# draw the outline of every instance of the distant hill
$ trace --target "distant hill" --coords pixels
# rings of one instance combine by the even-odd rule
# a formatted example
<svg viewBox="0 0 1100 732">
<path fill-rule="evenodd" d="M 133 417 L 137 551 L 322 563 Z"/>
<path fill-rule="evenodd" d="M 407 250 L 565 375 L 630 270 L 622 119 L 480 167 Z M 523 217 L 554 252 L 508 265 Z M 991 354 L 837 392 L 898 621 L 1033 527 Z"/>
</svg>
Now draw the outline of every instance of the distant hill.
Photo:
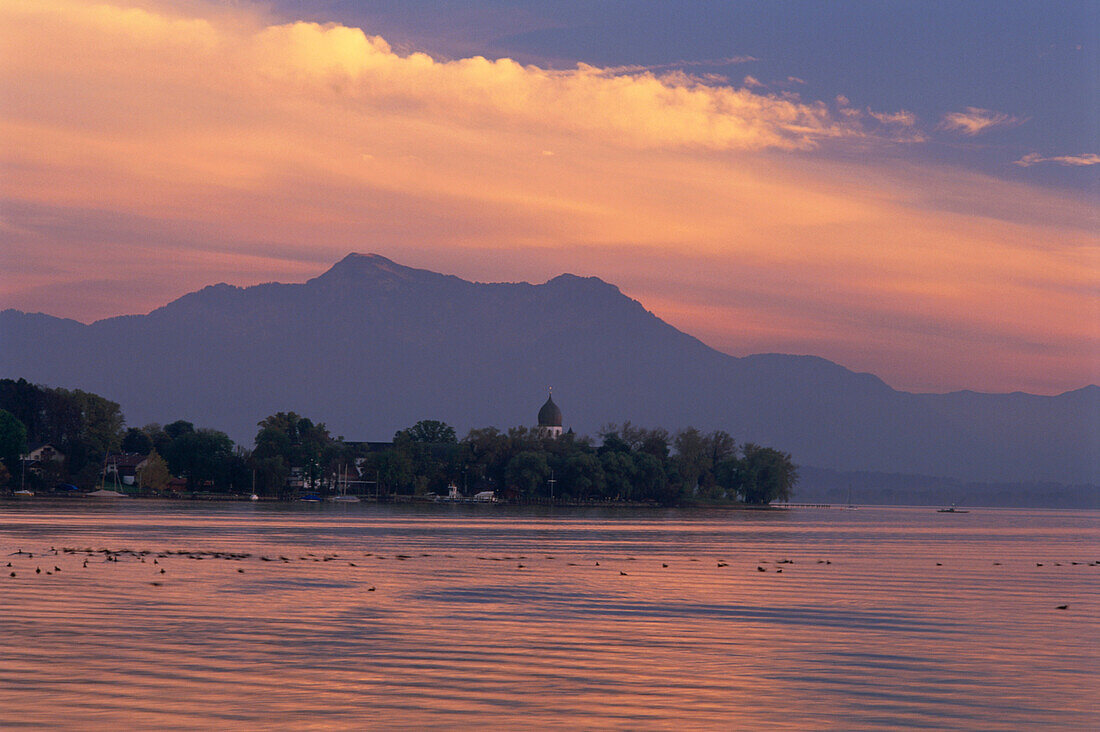
<svg viewBox="0 0 1100 732">
<path fill-rule="evenodd" d="M 131 424 L 182 419 L 225 430 L 237 440 L 250 445 L 258 420 L 278 410 L 294 410 L 327 423 L 334 434 L 357 440 L 387 439 L 397 430 L 423 418 L 443 419 L 463 433 L 469 427 L 531 425 L 549 384 L 570 428 L 590 434 L 609 421 L 675 428 L 688 425 L 729 431 L 739 441 L 754 441 L 791 451 L 797 462 L 830 470 L 921 474 L 970 481 L 1050 481 L 1100 485 L 1100 388 L 1094 385 L 1053 397 L 1024 394 L 914 394 L 894 390 L 873 375 L 853 372 L 819 357 L 772 354 L 735 358 L 712 349 L 662 321 L 606 281 L 564 274 L 543 284 L 479 283 L 397 264 L 381 256 L 352 254 L 318 277 L 301 284 L 267 284 L 244 288 L 220 284 L 191 293 L 146 315 L 112 318 L 90 324 L 10 310 L 0 313 L 0 376 L 93 391 L 120 402 Z"/>
</svg>

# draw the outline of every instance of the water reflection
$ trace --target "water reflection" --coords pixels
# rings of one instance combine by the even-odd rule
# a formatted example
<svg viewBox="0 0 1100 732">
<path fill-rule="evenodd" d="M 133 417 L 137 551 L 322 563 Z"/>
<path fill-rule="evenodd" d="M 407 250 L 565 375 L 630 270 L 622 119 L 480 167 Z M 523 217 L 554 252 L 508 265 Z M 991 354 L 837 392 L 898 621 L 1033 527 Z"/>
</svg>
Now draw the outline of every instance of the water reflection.
<svg viewBox="0 0 1100 732">
<path fill-rule="evenodd" d="M 211 729 L 400 727 L 601 728 L 670 727 L 824 729 L 931 727 L 997 729 L 1092 727 L 1096 678 L 1100 516 L 1094 513 L 985 511 L 954 517 L 907 509 L 750 513 L 692 511 L 536 510 L 453 507 L 212 505 L 142 502 L 71 506 L 35 501 L 0 506 L 0 552 L 13 566 L 0 577 L 0 606 L 6 637 L 0 648 L 0 724 L 11 727 Z"/>
</svg>

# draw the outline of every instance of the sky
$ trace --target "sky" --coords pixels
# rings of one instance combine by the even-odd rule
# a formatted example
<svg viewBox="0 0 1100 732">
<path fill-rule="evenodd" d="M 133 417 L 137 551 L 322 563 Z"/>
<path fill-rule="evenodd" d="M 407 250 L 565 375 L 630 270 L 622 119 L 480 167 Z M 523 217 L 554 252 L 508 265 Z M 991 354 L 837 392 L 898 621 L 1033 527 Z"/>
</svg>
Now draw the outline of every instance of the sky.
<svg viewBox="0 0 1100 732">
<path fill-rule="evenodd" d="M 820 355 L 909 391 L 1028 391 L 1050 395 L 1100 381 L 1100 269 L 1097 205 L 1100 194 L 1100 111 L 1098 102 L 1100 6 L 1095 3 L 883 2 L 406 2 L 130 0 L 5 0 L 0 8 L 0 306 L 82 320 L 145 312 L 207 284 L 306 280 L 354 250 L 478 281 L 544 281 L 564 271 L 612 282 L 666 321 L 731 355 L 776 352 Z"/>
</svg>

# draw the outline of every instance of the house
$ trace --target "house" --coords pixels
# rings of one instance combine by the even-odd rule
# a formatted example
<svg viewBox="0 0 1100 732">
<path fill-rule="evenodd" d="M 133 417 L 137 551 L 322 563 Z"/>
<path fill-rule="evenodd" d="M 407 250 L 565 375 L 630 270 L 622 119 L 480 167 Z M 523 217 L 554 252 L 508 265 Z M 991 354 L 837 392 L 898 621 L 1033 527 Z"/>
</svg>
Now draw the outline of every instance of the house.
<svg viewBox="0 0 1100 732">
<path fill-rule="evenodd" d="M 22 458 L 26 463 L 63 462 L 66 457 L 52 445 L 48 443 L 44 443 L 37 446 L 28 451 Z"/>
<path fill-rule="evenodd" d="M 44 443 L 35 446 L 20 458 L 24 469 L 29 473 L 36 476 L 42 476 L 50 466 L 59 466 L 64 463 L 65 458 L 64 454 L 57 450 L 52 444 Z"/>
<path fill-rule="evenodd" d="M 304 490 L 308 482 L 301 467 L 291 467 L 287 476 L 285 483 L 285 487 L 291 491 L 297 491 Z"/>
<path fill-rule="evenodd" d="M 117 453 L 108 455 L 105 461 L 103 477 L 105 482 L 116 482 L 129 486 L 135 485 L 137 476 L 140 471 L 147 463 L 148 455 L 137 453 Z"/>
</svg>

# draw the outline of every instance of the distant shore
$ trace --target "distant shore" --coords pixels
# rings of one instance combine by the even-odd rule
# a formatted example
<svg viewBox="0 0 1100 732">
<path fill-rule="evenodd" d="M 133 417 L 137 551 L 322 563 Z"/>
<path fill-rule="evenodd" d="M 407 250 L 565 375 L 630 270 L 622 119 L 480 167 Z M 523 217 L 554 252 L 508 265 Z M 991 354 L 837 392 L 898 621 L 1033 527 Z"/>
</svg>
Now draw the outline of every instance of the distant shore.
<svg viewBox="0 0 1100 732">
<path fill-rule="evenodd" d="M 437 497 L 409 495 L 392 495 L 380 498 L 357 495 L 358 503 L 371 504 L 473 505 L 494 506 L 606 507 L 650 509 L 659 508 L 711 508 L 731 510 L 765 511 L 786 510 L 792 508 L 833 508 L 830 504 L 783 503 L 779 504 L 749 504 L 737 502 L 691 501 L 669 504 L 647 501 L 600 499 L 586 500 L 535 498 L 505 499 L 489 501 L 477 501 L 470 499 L 455 500 Z M 98 502 L 117 500 L 157 500 L 177 502 L 239 502 L 272 504 L 319 503 L 340 503 L 327 497 L 319 501 L 267 496 L 252 498 L 250 494 L 224 493 L 198 493 L 173 495 L 123 494 L 116 496 L 96 496 L 86 492 L 36 494 L 32 496 L 21 496 L 10 491 L 0 494 L 0 500 L 7 502 L 46 501 L 59 503 Z"/>
</svg>

